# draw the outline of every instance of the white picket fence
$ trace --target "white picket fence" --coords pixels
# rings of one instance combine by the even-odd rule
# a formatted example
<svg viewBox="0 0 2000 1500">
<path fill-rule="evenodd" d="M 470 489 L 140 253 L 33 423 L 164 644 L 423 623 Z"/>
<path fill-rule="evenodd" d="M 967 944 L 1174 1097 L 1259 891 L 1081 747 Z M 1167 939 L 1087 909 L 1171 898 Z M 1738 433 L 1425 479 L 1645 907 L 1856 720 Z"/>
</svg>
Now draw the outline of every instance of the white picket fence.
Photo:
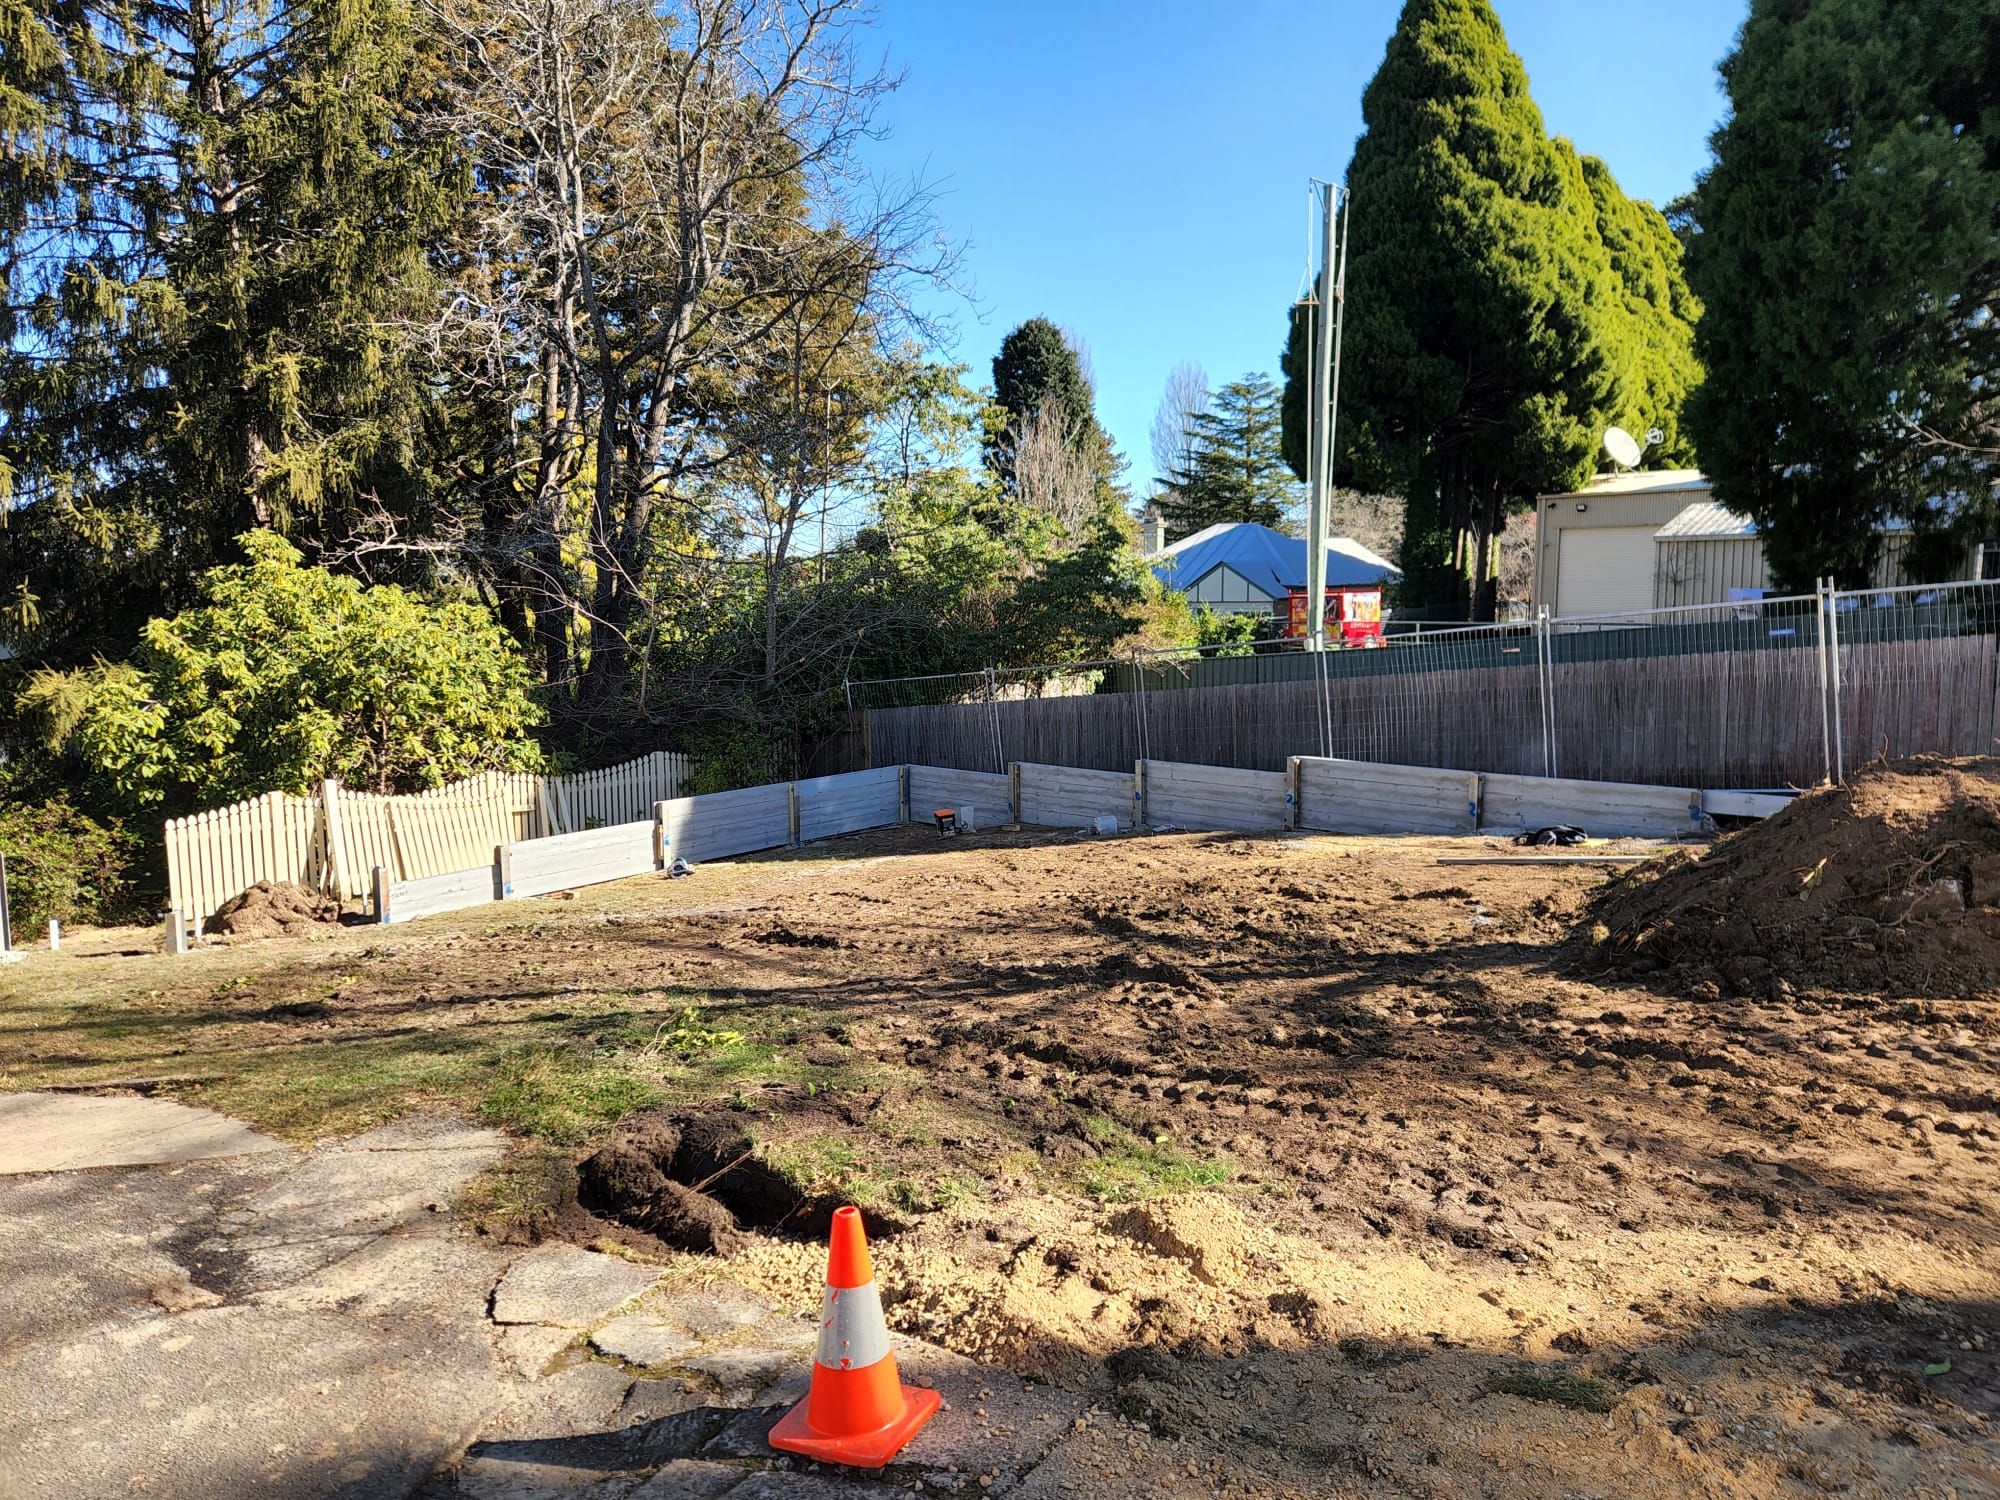
<svg viewBox="0 0 2000 1500">
<path fill-rule="evenodd" d="M 657 752 L 622 765 L 563 777 L 491 771 L 429 792 L 396 797 L 356 792 L 329 781 L 307 798 L 273 793 L 166 823 L 165 838 L 171 907 L 191 917 L 209 917 L 226 901 L 262 881 L 290 881 L 351 901 L 368 895 L 373 869 L 384 868 L 398 881 L 425 879 L 489 862 L 501 846 L 649 818 L 656 803 L 678 796 L 691 771 L 685 755 Z"/>
</svg>

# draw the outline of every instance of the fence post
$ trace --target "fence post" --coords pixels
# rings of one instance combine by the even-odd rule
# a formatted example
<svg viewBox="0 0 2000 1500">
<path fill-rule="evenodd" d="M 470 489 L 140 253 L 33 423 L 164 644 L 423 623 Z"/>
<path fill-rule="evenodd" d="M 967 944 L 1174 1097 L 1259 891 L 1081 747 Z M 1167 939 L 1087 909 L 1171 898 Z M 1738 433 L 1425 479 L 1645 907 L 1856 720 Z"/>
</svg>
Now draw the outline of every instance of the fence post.
<svg viewBox="0 0 2000 1500">
<path fill-rule="evenodd" d="M 1329 653 L 1322 650 L 1313 654 L 1318 658 L 1319 717 L 1322 742 L 1322 757 L 1333 758 L 1333 748 L 1330 688 L 1327 665 Z"/>
<path fill-rule="evenodd" d="M 329 778 L 321 783 L 321 803 L 326 835 L 329 891 L 336 901 L 344 902 L 350 895 L 347 878 L 348 853 L 344 836 L 344 822 L 339 809 L 339 782 Z M 352 894 L 362 894 L 357 887 Z"/>
<path fill-rule="evenodd" d="M 1135 648 L 1132 653 L 1132 667 L 1135 675 L 1136 699 L 1139 717 L 1139 743 L 1141 759 L 1150 758 L 1149 727 L 1149 705 L 1146 688 L 1143 663 L 1140 652 Z"/>
<path fill-rule="evenodd" d="M 182 913 L 177 909 L 169 909 L 164 915 L 165 941 L 165 952 L 169 955 L 185 955 L 188 951 L 188 944 L 186 924 Z"/>
<path fill-rule="evenodd" d="M 1147 779 L 1146 774 L 1147 762 L 1142 759 L 1135 763 L 1133 782 L 1133 797 L 1134 829 L 1143 828 L 1146 824 Z"/>
<path fill-rule="evenodd" d="M 1546 606 L 1541 606 L 1535 624 L 1535 635 L 1537 644 L 1538 688 L 1541 709 L 1543 752 L 1543 774 L 1553 779 L 1558 773 L 1558 756 L 1555 727 L 1556 721 L 1553 700 L 1553 665 L 1550 644 L 1550 617 Z"/>
<path fill-rule="evenodd" d="M 665 870 L 669 862 L 669 840 L 667 835 L 663 803 L 656 801 L 653 805 L 653 859 L 656 870 Z"/>
<path fill-rule="evenodd" d="M 1302 774 L 1303 762 L 1301 757 L 1293 756 L 1287 759 L 1287 829 L 1296 831 L 1301 825 Z"/>
<path fill-rule="evenodd" d="M 1844 784 L 1844 737 L 1841 658 L 1838 616 L 1838 602 L 1840 595 L 1830 575 L 1827 581 L 1827 663 L 1829 674 L 1834 779 L 1836 785 Z"/>
<path fill-rule="evenodd" d="M 1835 782 L 1832 727 L 1831 684 L 1827 652 L 1828 598 L 1829 580 L 1821 576 L 1815 583 L 1816 651 L 1821 703 L 1823 770 L 1823 784 L 1831 785 Z"/>
<path fill-rule="evenodd" d="M 996 670 L 989 666 L 985 671 L 989 705 L 993 727 L 997 770 L 1004 774 L 1007 763 L 1004 753 L 1004 746 L 997 700 Z"/>
<path fill-rule="evenodd" d="M 376 924 L 386 925 L 392 921 L 389 872 L 385 867 L 378 865 L 372 868 L 371 877 L 372 899 Z"/>
<path fill-rule="evenodd" d="M 796 848 L 800 842 L 800 813 L 797 783 L 787 783 L 789 826 L 789 845 Z"/>
<path fill-rule="evenodd" d="M 1017 824 L 1022 821 L 1021 802 L 1021 765 L 1017 762 L 1009 765 L 1008 769 L 1009 789 L 1009 821 Z"/>
</svg>

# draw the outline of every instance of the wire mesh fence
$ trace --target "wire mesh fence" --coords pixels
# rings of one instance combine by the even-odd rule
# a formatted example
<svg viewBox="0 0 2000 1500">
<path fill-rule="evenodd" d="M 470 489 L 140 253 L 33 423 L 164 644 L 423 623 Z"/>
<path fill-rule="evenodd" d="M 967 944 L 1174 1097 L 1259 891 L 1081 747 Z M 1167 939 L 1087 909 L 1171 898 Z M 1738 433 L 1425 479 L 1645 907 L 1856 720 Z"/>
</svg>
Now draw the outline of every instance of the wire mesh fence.
<svg viewBox="0 0 2000 1500">
<path fill-rule="evenodd" d="M 1880 756 L 1991 754 L 2000 731 L 2000 582 L 1986 582 L 1736 600 L 1727 603 L 1490 625 L 1435 627 L 1314 654 L 1291 640 L 1138 653 L 1124 659 L 851 684 L 848 704 L 865 723 L 870 764 L 916 763 L 993 772 L 1018 761 L 1116 771 L 1142 759 L 1279 771 L 1294 754 L 1490 772 L 1712 788 L 1782 788 L 1841 778 L 1855 761 Z"/>
</svg>

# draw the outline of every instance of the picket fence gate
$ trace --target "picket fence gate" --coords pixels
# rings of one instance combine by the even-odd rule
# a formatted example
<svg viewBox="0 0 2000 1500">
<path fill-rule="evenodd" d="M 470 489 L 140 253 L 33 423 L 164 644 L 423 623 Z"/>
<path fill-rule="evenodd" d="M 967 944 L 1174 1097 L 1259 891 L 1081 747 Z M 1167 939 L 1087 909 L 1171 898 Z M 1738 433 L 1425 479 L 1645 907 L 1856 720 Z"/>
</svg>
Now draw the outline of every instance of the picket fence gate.
<svg viewBox="0 0 2000 1500">
<path fill-rule="evenodd" d="M 383 867 L 397 880 L 421 879 L 492 861 L 496 847 L 647 818 L 655 804 L 678 796 L 691 771 L 687 756 L 663 750 L 615 767 L 565 776 L 490 771 L 425 793 L 397 796 L 355 792 L 330 781 L 309 797 L 272 793 L 165 823 L 170 906 L 191 917 L 211 917 L 222 904 L 263 881 L 295 882 L 346 902 L 368 896 L 372 870 Z"/>
</svg>

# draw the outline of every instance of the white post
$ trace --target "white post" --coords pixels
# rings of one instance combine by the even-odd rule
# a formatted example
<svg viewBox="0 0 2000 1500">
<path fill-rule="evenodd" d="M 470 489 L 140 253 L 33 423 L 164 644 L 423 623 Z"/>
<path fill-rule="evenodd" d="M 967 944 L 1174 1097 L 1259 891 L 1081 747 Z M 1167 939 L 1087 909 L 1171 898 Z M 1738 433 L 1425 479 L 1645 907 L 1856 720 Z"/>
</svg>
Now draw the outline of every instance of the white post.
<svg viewBox="0 0 2000 1500">
<path fill-rule="evenodd" d="M 11 952 L 11 919 L 7 893 L 5 856 L 0 852 L 0 953 Z"/>
<path fill-rule="evenodd" d="M 1832 727 L 1831 682 L 1827 652 L 1828 597 L 1829 581 L 1823 577 L 1816 580 L 1816 653 L 1821 701 L 1823 766 L 1825 783 L 1831 785 L 1835 779 Z"/>
<path fill-rule="evenodd" d="M 1550 619 L 1547 608 L 1543 605 L 1538 612 L 1535 626 L 1538 666 L 1538 687 L 1541 700 L 1544 760 L 1543 774 L 1551 779 L 1557 775 L 1556 723 L 1553 699 L 1553 665 L 1550 644 Z"/>
<path fill-rule="evenodd" d="M 350 894 L 346 879 L 347 851 L 344 839 L 344 823 L 339 806 L 339 782 L 327 778 L 321 785 L 321 802 L 327 845 L 327 872 L 330 889 L 328 893 L 338 902 L 344 902 Z M 352 894 L 361 894 L 358 885 Z"/>
<path fill-rule="evenodd" d="M 1831 695 L 1833 764 L 1836 784 L 1844 784 L 1844 735 L 1842 689 L 1842 672 L 1838 620 L 1838 594 L 1833 577 L 1828 577 L 1827 626 L 1828 661 Z"/>
<path fill-rule="evenodd" d="M 1329 488 L 1333 457 L 1332 409 L 1337 277 L 1336 235 L 1339 195 L 1336 186 L 1324 183 L 1321 247 L 1322 261 L 1314 329 L 1313 365 L 1315 398 L 1309 413 L 1309 507 L 1307 531 L 1306 648 L 1314 653 L 1325 650 L 1326 545 L 1330 502 Z"/>
<path fill-rule="evenodd" d="M 186 924 L 181 912 L 176 909 L 169 909 L 165 914 L 165 952 L 170 955 L 184 955 L 188 950 L 188 944 Z"/>
<path fill-rule="evenodd" d="M 59 951 L 61 943 L 61 930 L 59 921 L 55 919 L 49 919 L 47 926 L 47 933 L 49 948 L 51 952 Z"/>
</svg>

